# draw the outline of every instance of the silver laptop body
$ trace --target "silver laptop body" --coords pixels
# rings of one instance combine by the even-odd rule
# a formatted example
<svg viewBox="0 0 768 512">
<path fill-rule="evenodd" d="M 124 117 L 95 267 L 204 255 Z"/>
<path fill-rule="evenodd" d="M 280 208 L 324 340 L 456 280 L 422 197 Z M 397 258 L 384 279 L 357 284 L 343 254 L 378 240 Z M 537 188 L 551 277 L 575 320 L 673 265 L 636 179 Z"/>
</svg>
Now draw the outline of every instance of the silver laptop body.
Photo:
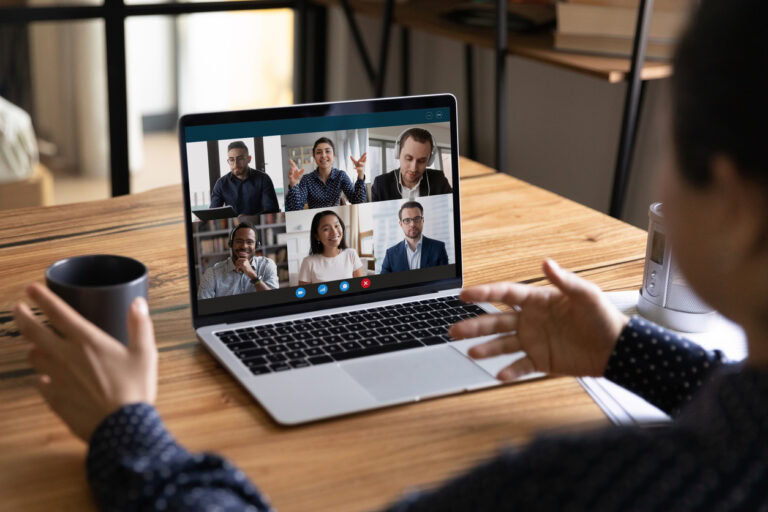
<svg viewBox="0 0 768 512">
<path fill-rule="evenodd" d="M 383 316 L 402 311 L 425 310 L 419 317 L 437 323 L 459 292 L 462 282 L 456 101 L 452 95 L 426 96 L 305 105 L 274 109 L 189 115 L 180 119 L 180 131 L 192 310 L 197 336 L 213 355 L 279 424 L 290 425 L 500 385 L 494 375 L 524 354 L 519 353 L 472 361 L 466 354 L 470 347 L 494 337 L 439 342 L 434 336 L 395 350 L 390 329 L 364 329 L 369 314 L 380 320 L 369 320 L 379 326 Z M 279 289 L 224 297 L 197 299 L 206 274 L 200 267 L 209 264 L 200 239 L 226 236 L 222 225 L 198 223 L 190 213 L 206 192 L 194 191 L 195 182 L 209 186 L 190 174 L 207 168 L 211 189 L 227 169 L 209 156 L 228 141 L 242 137 L 247 143 L 262 144 L 265 156 L 279 134 L 283 158 L 297 154 L 304 128 L 307 142 L 320 133 L 335 133 L 337 147 L 341 138 L 366 134 L 368 156 L 385 154 L 393 142 L 398 150 L 396 133 L 413 125 L 425 127 L 429 132 L 442 134 L 440 141 L 433 135 L 432 145 L 440 145 L 439 158 L 431 157 L 431 165 L 451 174 L 452 191 L 439 197 L 426 196 L 415 199 L 427 205 L 445 205 L 440 221 L 437 208 L 424 207 L 424 231 L 429 220 L 431 233 L 442 233 L 450 263 L 428 270 L 444 272 L 436 279 L 423 280 L 427 269 L 383 273 L 382 248 L 395 249 L 400 220 L 383 215 L 406 203 L 398 198 L 358 205 L 354 211 L 360 227 L 365 216 L 371 217 L 373 255 L 365 269 L 368 285 L 363 287 L 364 277 L 330 281 L 321 295 L 321 283 L 298 286 L 291 265 L 307 256 L 294 245 L 307 230 L 297 219 L 311 209 L 288 211 L 288 200 L 282 203 L 286 229 L 276 237 L 286 242 L 284 254 L 278 244 L 274 258 L 282 272 Z M 364 337 L 351 343 L 366 347 L 351 353 L 372 352 L 348 359 L 324 352 L 324 345 L 310 347 L 294 341 L 292 347 L 302 347 L 299 351 L 285 350 L 275 354 L 303 354 L 298 359 L 273 362 L 276 337 L 262 336 L 276 325 L 293 337 L 301 326 L 341 325 L 346 318 L 354 319 Z M 397 336 L 402 339 L 439 328 L 406 329 L 401 322 Z M 278 183 L 283 162 L 265 162 L 266 171 Z M 490 304 L 478 304 L 474 314 L 499 311 Z M 206 164 L 192 161 L 202 155 L 204 143 L 209 152 Z M 409 317 L 412 325 L 424 327 L 424 321 Z M 220 265 L 225 265 L 229 254 L 224 249 Z M 325 361 L 321 364 L 299 364 L 310 360 Z M 250 351 L 261 355 L 249 358 L 242 356 Z M 277 213 L 266 221 L 283 218 Z M 268 244 L 262 254 L 269 256 Z M 306 328 L 311 335 L 319 330 Z"/>
</svg>

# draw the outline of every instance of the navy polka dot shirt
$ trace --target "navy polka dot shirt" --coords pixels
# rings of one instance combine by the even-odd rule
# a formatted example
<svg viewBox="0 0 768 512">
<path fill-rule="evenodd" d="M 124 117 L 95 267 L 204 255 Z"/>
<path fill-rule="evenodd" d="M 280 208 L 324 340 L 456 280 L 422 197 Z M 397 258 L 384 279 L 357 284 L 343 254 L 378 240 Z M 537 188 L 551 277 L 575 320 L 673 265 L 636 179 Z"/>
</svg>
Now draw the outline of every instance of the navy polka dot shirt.
<svg viewBox="0 0 768 512">
<path fill-rule="evenodd" d="M 347 173 L 333 167 L 325 183 L 320 179 L 318 170 L 303 176 L 297 185 L 289 188 L 286 198 L 286 211 L 294 211 L 303 209 L 305 202 L 309 209 L 329 207 L 340 205 L 340 195 L 342 191 L 351 203 L 363 203 L 367 201 L 367 195 L 364 179 L 357 179 L 353 185 Z"/>
<path fill-rule="evenodd" d="M 412 511 L 523 510 L 550 511 L 671 511 L 768 510 L 768 488 L 765 484 L 768 455 L 768 407 L 762 402 L 768 395 L 768 371 L 727 364 L 722 353 L 709 351 L 635 316 L 624 329 L 606 369 L 606 377 L 640 395 L 675 417 L 671 424 L 651 429 L 636 427 L 608 428 L 591 433 L 542 437 L 520 450 L 509 450 L 436 489 L 410 495 L 388 509 L 394 512 Z M 87 464 L 89 481 L 102 510 L 270 510 L 269 505 L 240 471 L 215 455 L 191 455 L 171 438 L 153 408 L 146 403 L 125 406 L 102 422 L 92 439 Z"/>
</svg>

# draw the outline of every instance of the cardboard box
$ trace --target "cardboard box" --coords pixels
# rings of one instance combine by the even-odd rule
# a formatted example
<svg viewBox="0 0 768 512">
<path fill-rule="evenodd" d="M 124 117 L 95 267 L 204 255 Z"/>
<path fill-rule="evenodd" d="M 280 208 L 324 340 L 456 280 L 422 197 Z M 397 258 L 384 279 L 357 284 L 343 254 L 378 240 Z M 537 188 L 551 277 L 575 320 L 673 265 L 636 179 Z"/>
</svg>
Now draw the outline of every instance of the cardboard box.
<svg viewBox="0 0 768 512">
<path fill-rule="evenodd" d="M 38 163 L 35 168 L 32 176 L 26 180 L 0 184 L 0 210 L 3 209 L 53 205 L 54 200 L 53 189 L 53 177 L 50 171 L 43 164 Z"/>
</svg>

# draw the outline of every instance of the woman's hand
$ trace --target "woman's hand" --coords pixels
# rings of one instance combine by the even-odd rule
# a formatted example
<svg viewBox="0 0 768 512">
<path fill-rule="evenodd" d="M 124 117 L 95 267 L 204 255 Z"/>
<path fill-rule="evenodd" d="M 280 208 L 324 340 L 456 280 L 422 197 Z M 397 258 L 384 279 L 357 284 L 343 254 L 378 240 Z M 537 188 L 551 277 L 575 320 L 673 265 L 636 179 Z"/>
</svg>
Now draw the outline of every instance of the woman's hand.
<svg viewBox="0 0 768 512">
<path fill-rule="evenodd" d="M 301 178 L 304 173 L 304 170 L 299 168 L 293 160 L 289 158 L 290 165 L 291 167 L 289 171 L 289 183 L 291 187 L 296 186 L 299 182 Z"/>
<path fill-rule="evenodd" d="M 361 157 L 357 160 L 351 156 L 350 157 L 357 172 L 359 179 L 363 179 L 365 171 L 365 164 L 367 160 L 367 153 L 363 153 Z"/>
<path fill-rule="evenodd" d="M 556 288 L 537 287 L 508 282 L 478 286 L 462 290 L 460 299 L 470 302 L 503 302 L 512 307 L 511 311 L 484 315 L 457 323 L 449 330 L 452 337 L 459 339 L 501 333 L 505 335 L 470 348 L 469 355 L 474 358 L 483 358 L 525 350 L 526 356 L 500 371 L 497 378 L 504 381 L 514 380 L 526 374 L 537 371 L 553 374 L 580 376 L 601 376 L 621 332 L 629 319 L 616 309 L 596 285 L 560 268 L 553 260 L 546 260 L 543 266 L 544 273 Z"/>
<path fill-rule="evenodd" d="M 157 393 L 157 355 L 153 327 L 146 300 L 138 297 L 131 306 L 128 317 L 129 346 L 125 346 L 88 321 L 47 288 L 39 284 L 33 284 L 27 288 L 28 297 L 37 304 L 48 319 L 52 328 L 43 325 L 24 302 L 17 304 L 14 310 L 15 320 L 25 338 L 32 343 L 29 361 L 38 374 L 37 386 L 46 401 L 76 436 L 88 442 L 99 423 L 107 416 L 127 404 L 142 402 L 153 403 Z"/>
</svg>

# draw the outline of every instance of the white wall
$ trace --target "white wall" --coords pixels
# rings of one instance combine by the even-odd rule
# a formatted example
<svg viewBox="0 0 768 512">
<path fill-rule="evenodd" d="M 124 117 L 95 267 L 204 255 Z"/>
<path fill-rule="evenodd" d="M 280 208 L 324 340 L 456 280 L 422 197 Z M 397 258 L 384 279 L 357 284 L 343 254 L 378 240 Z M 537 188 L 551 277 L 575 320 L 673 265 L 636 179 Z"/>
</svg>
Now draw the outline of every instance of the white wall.
<svg viewBox="0 0 768 512">
<path fill-rule="evenodd" d="M 604 212 L 608 210 L 626 85 L 609 83 L 591 76 L 518 57 L 509 57 L 508 62 L 508 160 L 504 166 L 504 171 Z M 416 94 L 449 92 L 457 96 L 459 107 L 460 152 L 466 154 L 467 143 L 466 98 L 463 59 L 464 43 L 416 31 L 411 31 L 411 93 Z M 652 202 L 651 185 L 654 172 L 669 156 L 668 139 L 659 128 L 668 110 L 664 107 L 667 85 L 664 80 L 648 82 L 624 218 L 643 227 L 647 227 L 647 207 Z M 342 13 L 339 9 L 330 9 L 329 60 L 335 72 L 328 74 L 327 89 L 330 100 L 354 99 L 373 96 Z M 494 167 L 494 100 L 495 58 L 491 49 L 475 48 L 475 114 L 478 160 Z M 400 95 L 399 37 L 392 37 L 385 95 Z M 381 20 L 357 16 L 370 55 L 378 55 Z"/>
</svg>

